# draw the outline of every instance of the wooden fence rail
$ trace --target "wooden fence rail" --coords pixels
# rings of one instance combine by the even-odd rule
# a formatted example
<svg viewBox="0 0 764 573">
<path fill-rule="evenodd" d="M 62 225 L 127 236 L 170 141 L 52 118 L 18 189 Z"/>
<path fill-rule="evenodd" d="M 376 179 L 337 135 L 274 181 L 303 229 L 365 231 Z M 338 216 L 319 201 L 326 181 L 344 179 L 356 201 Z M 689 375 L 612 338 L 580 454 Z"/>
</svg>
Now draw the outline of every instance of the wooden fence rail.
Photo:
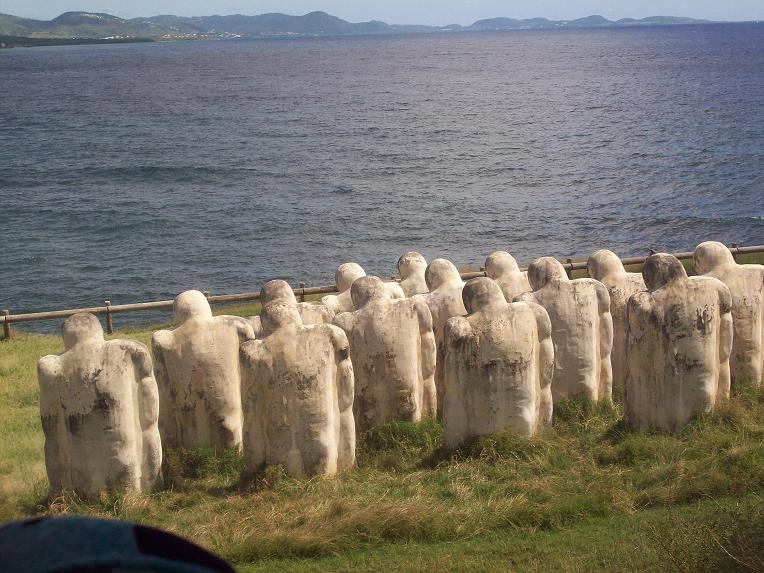
<svg viewBox="0 0 764 573">
<path fill-rule="evenodd" d="M 18 314 L 10 314 L 9 309 L 3 309 L 0 321 L 3 325 L 3 331 L 6 339 L 11 337 L 11 324 L 67 318 L 78 313 L 91 313 L 97 315 L 105 315 L 107 323 L 107 332 L 112 333 L 112 315 L 116 314 L 173 308 L 173 300 L 168 300 L 116 305 L 107 300 L 103 306 Z M 210 304 L 223 304 L 239 302 L 251 302 L 260 300 L 260 292 L 243 293 L 222 295 L 211 295 L 205 293 Z M 299 287 L 292 290 L 298 299 L 304 301 L 307 295 L 329 294 L 338 292 L 335 285 L 329 285 L 308 287 L 301 283 Z M 743 254 L 764 252 L 764 245 L 740 247 L 734 244 L 729 248 L 734 256 Z M 575 270 L 586 269 L 586 261 L 575 261 L 568 259 L 562 263 L 569 276 Z M 624 265 L 639 264 L 645 262 L 646 256 L 639 257 L 627 257 L 621 259 Z M 475 272 L 465 272 L 460 274 L 464 280 L 484 276 L 486 272 L 482 270 Z M 680 260 L 692 259 L 693 252 L 673 253 Z"/>
</svg>

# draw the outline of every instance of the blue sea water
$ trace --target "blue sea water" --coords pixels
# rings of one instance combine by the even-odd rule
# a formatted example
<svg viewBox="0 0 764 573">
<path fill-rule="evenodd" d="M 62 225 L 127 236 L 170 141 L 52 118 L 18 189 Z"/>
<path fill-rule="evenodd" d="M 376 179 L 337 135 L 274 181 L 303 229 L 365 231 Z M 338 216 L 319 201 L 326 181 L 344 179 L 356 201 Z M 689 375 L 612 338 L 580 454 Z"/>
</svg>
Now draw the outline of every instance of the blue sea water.
<svg viewBox="0 0 764 573">
<path fill-rule="evenodd" d="M 289 40 L 199 42 L 17 49 L 0 51 L 0 307 L 18 312 L 164 299 L 190 287 L 218 294 L 256 290 L 271 277 L 316 284 L 332 283 L 336 265 L 354 259 L 372 273 L 390 276 L 400 253 L 413 249 L 460 264 L 479 264 L 493 249 L 511 250 L 521 262 L 543 255 L 578 257 L 605 246 L 623 255 L 644 254 L 648 249 L 687 250 L 706 238 L 743 244 L 764 243 L 764 25 L 728 25 Z"/>
</svg>

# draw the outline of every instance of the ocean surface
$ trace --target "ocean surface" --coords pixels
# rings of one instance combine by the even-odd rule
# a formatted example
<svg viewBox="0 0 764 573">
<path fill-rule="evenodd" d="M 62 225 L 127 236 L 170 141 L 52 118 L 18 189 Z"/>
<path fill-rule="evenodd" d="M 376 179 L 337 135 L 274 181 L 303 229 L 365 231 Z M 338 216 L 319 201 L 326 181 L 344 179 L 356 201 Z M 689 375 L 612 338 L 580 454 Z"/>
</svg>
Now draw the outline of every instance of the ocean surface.
<svg viewBox="0 0 764 573">
<path fill-rule="evenodd" d="M 336 265 L 353 259 L 374 274 L 390 276 L 401 253 L 417 249 L 430 258 L 447 257 L 459 265 L 479 265 L 492 250 L 506 249 L 523 262 L 542 255 L 582 257 L 603 246 L 623 255 L 646 254 L 648 249 L 689 250 L 706 238 L 743 244 L 764 243 L 764 24 L 561 31 L 535 31 L 325 39 L 197 42 L 0 50 L 0 307 L 20 312 L 165 299 L 191 287 L 217 294 L 253 291 L 271 277 L 312 284 L 332 283 Z M 116 317 L 117 326 L 147 318 L 138 314 Z"/>
</svg>

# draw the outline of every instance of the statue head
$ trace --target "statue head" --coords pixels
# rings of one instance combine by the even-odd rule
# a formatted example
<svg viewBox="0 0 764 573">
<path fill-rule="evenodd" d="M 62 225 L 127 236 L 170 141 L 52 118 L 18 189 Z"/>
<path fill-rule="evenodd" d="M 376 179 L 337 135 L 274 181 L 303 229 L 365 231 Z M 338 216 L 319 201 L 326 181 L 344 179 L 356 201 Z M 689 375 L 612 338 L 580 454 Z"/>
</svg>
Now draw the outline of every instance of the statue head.
<svg viewBox="0 0 764 573">
<path fill-rule="evenodd" d="M 480 277 L 469 280 L 465 285 L 462 292 L 462 298 L 465 308 L 470 314 L 475 312 L 488 305 L 500 303 L 506 303 L 506 301 L 500 287 L 493 279 L 486 277 Z"/>
<path fill-rule="evenodd" d="M 587 260 L 587 269 L 590 277 L 597 280 L 601 280 L 605 277 L 610 276 L 617 275 L 625 272 L 623 265 L 619 257 L 611 251 L 606 249 L 602 249 L 593 253 Z"/>
<path fill-rule="evenodd" d="M 189 290 L 180 294 L 175 298 L 173 307 L 174 315 L 174 322 L 179 325 L 191 318 L 208 319 L 212 317 L 212 312 L 209 303 L 204 294 L 197 290 Z"/>
<path fill-rule="evenodd" d="M 88 313 L 77 313 L 66 319 L 62 326 L 62 335 L 64 342 L 65 349 L 69 349 L 81 342 L 88 342 L 103 341 L 104 337 L 103 330 L 99 320 L 95 315 Z"/>
<path fill-rule="evenodd" d="M 643 265 L 642 272 L 646 287 L 649 291 L 653 291 L 676 280 L 680 279 L 687 278 L 687 274 L 685 268 L 679 260 L 671 254 L 661 253 L 658 253 L 648 256 Z"/>
<path fill-rule="evenodd" d="M 556 259 L 552 257 L 542 257 L 532 262 L 528 268 L 528 276 L 529 282 L 533 290 L 538 290 L 546 285 L 550 282 L 555 280 L 564 281 L 569 280 L 562 264 Z"/>
<path fill-rule="evenodd" d="M 417 252 L 408 252 L 400 256 L 397 265 L 398 271 L 402 279 L 404 279 L 415 274 L 424 273 L 427 266 L 427 262 L 423 255 Z"/>
<path fill-rule="evenodd" d="M 371 276 L 365 276 L 356 280 L 351 287 L 351 298 L 354 306 L 358 309 L 362 308 L 370 302 L 376 300 L 386 300 L 390 299 L 390 295 L 383 282 L 379 277 Z"/>
<path fill-rule="evenodd" d="M 714 241 L 708 241 L 702 243 L 696 247 L 693 256 L 696 274 L 705 274 L 720 266 L 731 264 L 736 264 L 733 256 L 729 249 L 722 243 Z"/>
<path fill-rule="evenodd" d="M 292 326 L 302 326 L 303 323 L 296 305 L 287 302 L 277 301 L 265 305 L 261 311 L 260 317 L 263 330 L 267 335 L 281 328 Z"/>
<path fill-rule="evenodd" d="M 283 280 L 272 280 L 265 283 L 262 287 L 260 293 L 260 301 L 263 307 L 264 306 L 273 302 L 282 302 L 296 304 L 297 302 L 293 290 L 287 282 Z"/>
<path fill-rule="evenodd" d="M 443 285 L 448 284 L 454 284 L 461 283 L 461 276 L 457 268 L 449 261 L 445 259 L 434 259 L 427 267 L 425 273 L 425 280 L 429 290 L 433 291 Z"/>
<path fill-rule="evenodd" d="M 339 266 L 335 274 L 335 282 L 339 293 L 349 290 L 355 281 L 360 278 L 366 276 L 366 274 L 362 267 L 356 263 L 350 262 Z"/>
<path fill-rule="evenodd" d="M 519 266 L 513 256 L 509 253 L 505 251 L 495 251 L 488 256 L 485 261 L 485 271 L 487 276 L 492 279 L 496 279 L 504 275 L 512 273 L 520 272 Z"/>
</svg>

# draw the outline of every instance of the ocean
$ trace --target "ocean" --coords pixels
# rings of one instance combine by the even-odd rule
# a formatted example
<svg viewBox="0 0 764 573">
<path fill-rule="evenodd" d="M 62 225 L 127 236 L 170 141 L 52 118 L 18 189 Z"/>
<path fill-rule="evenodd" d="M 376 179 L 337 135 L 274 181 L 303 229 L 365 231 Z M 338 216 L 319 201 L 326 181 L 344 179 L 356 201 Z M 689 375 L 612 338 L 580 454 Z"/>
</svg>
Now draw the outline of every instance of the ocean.
<svg viewBox="0 0 764 573">
<path fill-rule="evenodd" d="M 646 254 L 648 250 L 688 250 L 707 238 L 740 245 L 764 243 L 764 24 L 722 25 L 245 41 L 189 42 L 0 50 L 0 306 L 14 313 L 166 299 L 190 287 L 219 294 L 258 290 L 265 280 L 282 277 L 292 283 L 327 284 L 340 262 L 357 261 L 371 274 L 392 275 L 399 255 L 408 249 L 478 267 L 493 249 L 510 250 L 520 262 L 544 255 L 584 257 L 597 248 L 609 248 L 624 256 Z M 146 319 L 140 315 L 121 315 L 119 325 Z"/>
</svg>

